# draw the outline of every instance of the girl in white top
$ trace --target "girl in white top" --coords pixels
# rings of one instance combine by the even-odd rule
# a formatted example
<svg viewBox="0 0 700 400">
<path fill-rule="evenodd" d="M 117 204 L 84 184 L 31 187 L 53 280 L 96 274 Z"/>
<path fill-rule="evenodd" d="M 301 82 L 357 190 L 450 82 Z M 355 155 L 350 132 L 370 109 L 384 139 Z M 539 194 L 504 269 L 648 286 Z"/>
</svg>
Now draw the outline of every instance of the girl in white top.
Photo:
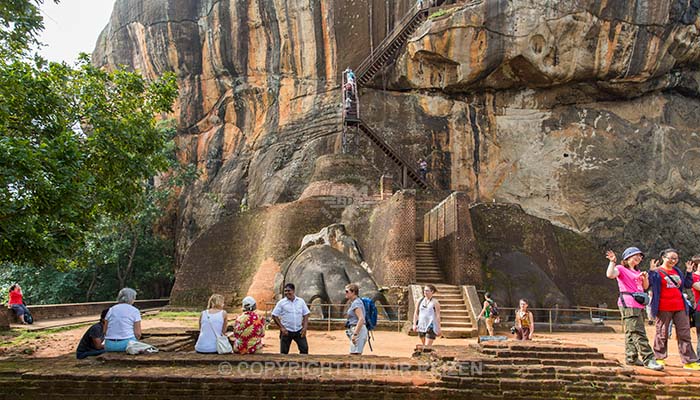
<svg viewBox="0 0 700 400">
<path fill-rule="evenodd" d="M 434 285 L 426 285 L 424 288 L 424 296 L 416 307 L 413 318 L 413 330 L 418 333 L 421 342 L 425 348 L 429 348 L 432 344 L 436 337 L 440 335 L 441 331 L 440 322 L 440 302 L 432 296 L 437 291 Z"/>
<path fill-rule="evenodd" d="M 195 345 L 195 350 L 199 353 L 217 353 L 216 339 L 220 335 L 226 335 L 228 318 L 226 311 L 223 310 L 224 304 L 224 297 L 219 294 L 214 294 L 209 298 L 208 305 L 208 309 L 202 312 L 199 323 L 199 329 L 200 331 L 198 339 Z"/>
</svg>

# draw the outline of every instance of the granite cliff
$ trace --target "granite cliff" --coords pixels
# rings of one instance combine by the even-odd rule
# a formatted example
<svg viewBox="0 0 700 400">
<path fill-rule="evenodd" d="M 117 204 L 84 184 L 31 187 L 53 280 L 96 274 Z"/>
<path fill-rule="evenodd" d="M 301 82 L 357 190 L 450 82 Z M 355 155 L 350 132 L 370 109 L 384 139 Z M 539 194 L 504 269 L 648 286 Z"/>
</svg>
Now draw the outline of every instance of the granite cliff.
<svg viewBox="0 0 700 400">
<path fill-rule="evenodd" d="M 475 202 L 518 203 L 525 212 L 592 239 L 601 249 L 636 244 L 654 252 L 671 245 L 680 248 L 685 256 L 698 251 L 700 238 L 693 226 L 700 223 L 700 136 L 699 2 L 695 0 L 630 1 L 582 0 L 572 1 L 492 0 L 449 3 L 433 13 L 411 38 L 396 61 L 362 91 L 363 118 L 410 161 L 426 156 L 430 163 L 429 181 L 438 189 L 466 191 Z M 312 182 L 316 191 L 329 187 L 313 177 L 316 158 L 338 151 L 338 134 L 341 130 L 339 80 L 342 69 L 359 64 L 415 3 L 410 0 L 117 0 L 112 17 L 97 43 L 92 61 L 103 66 L 127 65 L 153 78 L 165 71 L 176 71 L 182 93 L 176 107 L 180 160 L 197 165 L 201 177 L 181 193 L 173 229 L 177 243 L 178 267 L 185 266 L 191 279 L 196 279 L 197 262 L 217 236 L 210 231 L 226 222 L 247 220 L 237 216 L 243 198 L 253 212 L 284 221 L 278 204 L 297 201 Z M 366 160 L 366 182 L 355 182 L 371 197 L 380 174 L 393 168 L 391 162 L 362 139 L 361 156 Z M 301 228 L 290 241 L 337 221 L 322 218 Z M 235 274 L 237 292 L 245 292 L 252 281 Z M 245 276 L 253 276 L 262 264 L 246 259 Z M 275 268 L 292 253 L 280 251 L 274 257 Z M 228 268 L 241 269 L 239 263 L 227 261 Z M 308 210 L 307 203 L 286 210 Z M 281 247 L 292 249 L 299 241 Z"/>
</svg>

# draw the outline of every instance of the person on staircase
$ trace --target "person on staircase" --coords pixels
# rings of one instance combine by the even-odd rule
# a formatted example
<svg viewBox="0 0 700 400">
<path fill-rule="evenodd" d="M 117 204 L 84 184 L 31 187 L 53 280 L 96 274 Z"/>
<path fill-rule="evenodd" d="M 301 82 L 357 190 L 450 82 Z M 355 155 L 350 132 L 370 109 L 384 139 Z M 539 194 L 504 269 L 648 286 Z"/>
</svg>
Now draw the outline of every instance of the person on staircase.
<svg viewBox="0 0 700 400">
<path fill-rule="evenodd" d="M 423 292 L 424 296 L 418 303 L 415 309 L 413 319 L 413 331 L 417 332 L 424 349 L 430 349 L 435 339 L 441 334 L 440 317 L 440 302 L 433 296 L 438 291 L 434 285 L 429 284 L 424 287 Z"/>
<path fill-rule="evenodd" d="M 487 330 L 489 336 L 494 336 L 494 324 L 498 316 L 493 310 L 497 310 L 497 305 L 491 297 L 490 291 L 484 294 L 485 300 L 482 309 L 480 313 L 477 318 L 478 320 L 483 318 L 486 324 Z"/>
<path fill-rule="evenodd" d="M 668 328 L 672 321 L 675 327 L 679 353 L 684 369 L 700 370 L 700 365 L 691 341 L 689 313 L 694 307 L 684 298 L 683 289 L 692 287 L 692 268 L 688 265 L 685 271 L 681 271 L 676 265 L 679 259 L 678 251 L 674 249 L 666 249 L 661 254 L 661 261 L 651 260 L 648 276 L 649 284 L 653 291 L 652 314 L 656 319 L 656 331 L 653 349 L 658 363 L 664 366 L 668 353 Z"/>
<path fill-rule="evenodd" d="M 606 252 L 606 257 L 609 261 L 606 273 L 607 278 L 617 280 L 619 289 L 618 304 L 623 321 L 623 326 L 625 337 L 625 343 L 626 365 L 632 365 L 643 366 L 652 370 L 662 370 L 663 366 L 657 363 L 647 337 L 643 321 L 643 315 L 645 311 L 644 295 L 649 286 L 648 276 L 646 272 L 641 272 L 637 267 L 643 259 L 644 255 L 637 247 L 628 247 L 622 254 L 622 260 L 620 265 L 616 264 L 617 259 L 615 253 L 610 250 Z M 644 302 L 637 301 L 630 293 L 637 293 L 637 297 Z"/>
<path fill-rule="evenodd" d="M 428 166 L 428 164 L 426 160 L 422 158 L 420 158 L 418 162 L 419 168 L 419 173 L 422 180 L 425 181 L 427 176 Z"/>
<path fill-rule="evenodd" d="M 517 340 L 532 340 L 534 332 L 534 318 L 532 313 L 528 309 L 529 303 L 527 299 L 519 299 L 519 308 L 515 312 L 515 324 L 514 328 Z"/>
</svg>

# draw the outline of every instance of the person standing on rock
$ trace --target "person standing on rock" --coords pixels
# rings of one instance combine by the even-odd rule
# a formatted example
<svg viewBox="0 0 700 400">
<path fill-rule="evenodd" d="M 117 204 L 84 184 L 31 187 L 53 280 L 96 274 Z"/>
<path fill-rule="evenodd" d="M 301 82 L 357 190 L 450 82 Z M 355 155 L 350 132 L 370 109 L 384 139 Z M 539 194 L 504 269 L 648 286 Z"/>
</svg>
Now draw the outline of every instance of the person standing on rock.
<svg viewBox="0 0 700 400">
<path fill-rule="evenodd" d="M 515 332 L 517 340 L 532 340 L 534 332 L 534 318 L 532 312 L 528 311 L 529 302 L 525 299 L 519 299 L 519 308 L 515 312 Z"/>
<path fill-rule="evenodd" d="M 661 264 L 655 259 L 650 262 L 649 281 L 653 293 L 652 308 L 652 314 L 656 319 L 656 331 L 654 343 L 654 352 L 659 364 L 664 365 L 668 354 L 668 347 L 669 326 L 672 322 L 675 327 L 679 353 L 684 369 L 700 370 L 697 356 L 692 346 L 689 319 L 689 312 L 693 310 L 692 304 L 687 304 L 683 292 L 683 288 L 691 288 L 693 284 L 692 273 L 692 267 L 688 265 L 685 272 L 676 267 L 679 259 L 678 251 L 674 249 L 666 249 L 661 254 Z"/>
<path fill-rule="evenodd" d="M 424 349 L 431 347 L 434 341 L 441 333 L 440 318 L 440 304 L 438 300 L 433 297 L 437 290 L 434 285 L 428 284 L 423 289 L 424 296 L 419 302 L 416 307 L 413 318 L 413 330 L 418 333 L 420 339 Z"/>
<path fill-rule="evenodd" d="M 609 279 L 616 279 L 619 287 L 618 306 L 622 315 L 625 338 L 626 365 L 644 366 L 652 370 L 662 370 L 663 366 L 657 363 L 647 337 L 643 320 L 643 314 L 645 310 L 645 304 L 638 302 L 630 293 L 645 293 L 649 286 L 648 276 L 646 272 L 640 272 L 637 267 L 645 255 L 636 247 L 629 247 L 623 251 L 621 264 L 617 266 L 615 253 L 610 250 L 606 252 L 606 257 L 609 261 L 606 274 Z"/>
<path fill-rule="evenodd" d="M 488 291 L 484 294 L 485 300 L 482 309 L 480 313 L 477 318 L 477 320 L 483 318 L 486 324 L 487 330 L 489 336 L 494 336 L 494 323 L 497 316 L 493 311 L 497 306 L 493 299 L 492 300 L 491 295 Z"/>
<path fill-rule="evenodd" d="M 280 350 L 281 354 L 288 354 L 290 347 L 292 341 L 296 342 L 300 354 L 308 354 L 308 344 L 306 336 L 310 311 L 304 300 L 295 296 L 295 286 L 291 283 L 287 283 L 284 287 L 284 297 L 277 303 L 272 312 L 272 318 L 278 326 L 280 330 Z"/>
</svg>

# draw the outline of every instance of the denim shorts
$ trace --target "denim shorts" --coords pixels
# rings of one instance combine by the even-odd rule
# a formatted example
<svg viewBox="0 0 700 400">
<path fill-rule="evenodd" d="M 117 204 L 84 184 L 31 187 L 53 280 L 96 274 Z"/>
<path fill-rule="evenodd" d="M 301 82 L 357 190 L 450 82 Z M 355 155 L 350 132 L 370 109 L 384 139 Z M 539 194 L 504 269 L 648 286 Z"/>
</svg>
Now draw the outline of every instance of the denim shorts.
<svg viewBox="0 0 700 400">
<path fill-rule="evenodd" d="M 118 340 L 110 339 L 105 339 L 105 351 L 110 352 L 125 352 L 127 347 L 128 343 L 134 341 L 138 340 L 134 337 L 130 337 L 132 338 Z"/>
</svg>

